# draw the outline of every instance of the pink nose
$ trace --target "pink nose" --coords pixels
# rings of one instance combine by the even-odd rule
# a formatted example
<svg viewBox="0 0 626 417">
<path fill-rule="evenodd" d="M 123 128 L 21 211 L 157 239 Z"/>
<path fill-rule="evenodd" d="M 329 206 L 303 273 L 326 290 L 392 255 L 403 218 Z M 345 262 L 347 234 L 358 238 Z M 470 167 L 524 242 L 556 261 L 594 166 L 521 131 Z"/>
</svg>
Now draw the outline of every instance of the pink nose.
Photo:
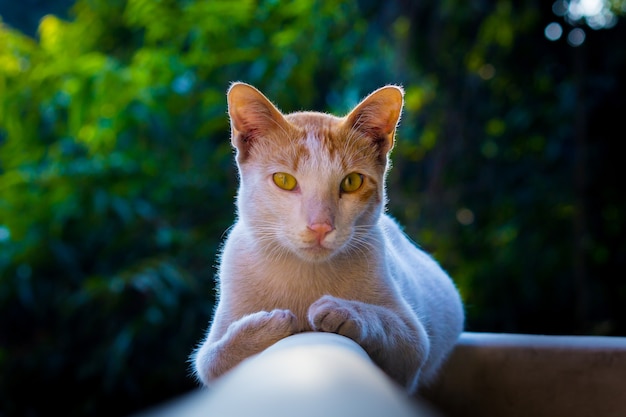
<svg viewBox="0 0 626 417">
<path fill-rule="evenodd" d="M 331 232 L 334 228 L 333 226 L 327 223 L 315 223 L 308 226 L 308 228 L 314 232 L 317 236 L 319 242 L 321 242 L 326 235 Z"/>
</svg>

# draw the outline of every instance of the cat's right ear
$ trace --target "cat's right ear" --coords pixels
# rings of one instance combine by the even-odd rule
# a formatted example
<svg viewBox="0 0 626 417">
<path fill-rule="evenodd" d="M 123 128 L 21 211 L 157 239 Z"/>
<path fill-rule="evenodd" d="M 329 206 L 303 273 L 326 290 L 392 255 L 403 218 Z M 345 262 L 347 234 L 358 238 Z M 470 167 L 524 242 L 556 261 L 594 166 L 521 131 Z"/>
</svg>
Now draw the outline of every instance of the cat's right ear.
<svg viewBox="0 0 626 417">
<path fill-rule="evenodd" d="M 267 136 L 277 129 L 286 132 L 289 125 L 279 110 L 258 90 L 252 86 L 241 82 L 232 83 L 227 95 L 228 108 L 231 124 L 232 143 L 238 151 L 238 159 L 245 160 L 249 153 L 251 147 L 255 141 Z"/>
<path fill-rule="evenodd" d="M 381 159 L 385 159 L 387 154 L 393 148 L 395 131 L 401 115 L 403 104 L 404 91 L 401 87 L 393 85 L 389 85 L 376 90 L 359 103 L 346 117 L 348 126 L 357 131 L 370 137 L 378 148 L 380 152 Z"/>
</svg>

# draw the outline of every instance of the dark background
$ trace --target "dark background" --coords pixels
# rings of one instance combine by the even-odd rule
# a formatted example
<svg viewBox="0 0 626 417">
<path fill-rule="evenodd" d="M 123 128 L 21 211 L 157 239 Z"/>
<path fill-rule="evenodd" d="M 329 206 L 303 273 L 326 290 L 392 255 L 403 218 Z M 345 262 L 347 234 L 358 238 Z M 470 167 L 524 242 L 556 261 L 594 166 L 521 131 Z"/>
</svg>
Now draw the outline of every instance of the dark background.
<svg viewBox="0 0 626 417">
<path fill-rule="evenodd" d="M 626 199 L 623 170 L 626 50 L 625 1 L 617 1 L 584 17 L 574 15 L 576 2 L 514 1 L 300 1 L 296 2 L 136 0 L 20 1 L 2 0 L 0 36 L 0 416 L 87 415 L 126 415 L 194 388 L 186 358 L 203 335 L 212 311 L 215 256 L 224 232 L 233 221 L 233 201 L 237 180 L 230 147 L 225 93 L 231 81 L 242 80 L 258 86 L 286 112 L 307 109 L 344 113 L 369 92 L 389 82 L 406 88 L 406 104 L 389 178 L 390 211 L 406 228 L 407 233 L 441 262 L 455 280 L 467 307 L 467 331 L 626 336 Z M 549 23 L 559 23 L 563 35 L 550 41 L 544 32 Z M 567 40 L 575 28 L 584 32 L 583 43 Z"/>
</svg>

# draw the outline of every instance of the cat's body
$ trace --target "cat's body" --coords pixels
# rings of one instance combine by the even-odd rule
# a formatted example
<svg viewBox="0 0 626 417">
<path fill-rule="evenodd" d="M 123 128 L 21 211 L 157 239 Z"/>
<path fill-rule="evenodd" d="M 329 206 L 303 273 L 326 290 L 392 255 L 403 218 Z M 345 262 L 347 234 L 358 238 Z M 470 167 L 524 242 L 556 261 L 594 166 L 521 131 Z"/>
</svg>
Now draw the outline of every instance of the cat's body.
<svg viewBox="0 0 626 417">
<path fill-rule="evenodd" d="M 263 350 L 284 337 L 303 331 L 335 332 L 351 338 L 361 345 L 381 368 L 411 392 L 417 390 L 417 384 L 431 380 L 454 344 L 463 326 L 463 310 L 457 291 L 449 278 L 436 262 L 410 242 L 393 220 L 384 213 L 385 196 L 384 181 L 396 126 L 402 107 L 402 90 L 391 85 L 372 93 L 344 119 L 321 113 L 303 112 L 283 116 L 260 92 L 245 84 L 232 85 L 228 95 L 234 145 L 237 150 L 240 184 L 237 201 L 238 217 L 224 245 L 219 269 L 219 301 L 207 338 L 194 355 L 197 376 L 205 385 L 246 358 Z"/>
</svg>

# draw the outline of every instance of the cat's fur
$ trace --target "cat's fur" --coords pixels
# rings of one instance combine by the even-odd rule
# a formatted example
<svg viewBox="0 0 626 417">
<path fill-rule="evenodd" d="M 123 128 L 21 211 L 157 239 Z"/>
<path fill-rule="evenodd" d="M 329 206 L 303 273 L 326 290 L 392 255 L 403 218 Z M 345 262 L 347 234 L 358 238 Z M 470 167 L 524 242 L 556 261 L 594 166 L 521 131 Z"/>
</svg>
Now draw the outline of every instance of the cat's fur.
<svg viewBox="0 0 626 417">
<path fill-rule="evenodd" d="M 260 352 L 279 340 L 297 332 L 318 331 L 338 333 L 356 341 L 385 372 L 412 393 L 419 384 L 430 381 L 455 343 L 463 327 L 464 315 L 459 295 L 451 280 L 435 261 L 411 242 L 384 210 L 386 200 L 384 182 L 396 128 L 403 105 L 403 89 L 395 86 L 386 86 L 372 93 L 343 118 L 316 112 L 301 112 L 284 115 L 254 87 L 236 82 L 228 91 L 228 107 L 240 180 L 237 202 L 238 218 L 224 245 L 219 270 L 219 301 L 206 339 L 193 355 L 197 377 L 206 385 L 246 358 Z M 361 174 L 364 182 L 355 192 L 343 192 L 340 185 L 346 175 L 354 172 Z M 271 178 L 278 172 L 291 174 L 297 179 L 297 187 L 290 191 L 279 188 Z"/>
</svg>

